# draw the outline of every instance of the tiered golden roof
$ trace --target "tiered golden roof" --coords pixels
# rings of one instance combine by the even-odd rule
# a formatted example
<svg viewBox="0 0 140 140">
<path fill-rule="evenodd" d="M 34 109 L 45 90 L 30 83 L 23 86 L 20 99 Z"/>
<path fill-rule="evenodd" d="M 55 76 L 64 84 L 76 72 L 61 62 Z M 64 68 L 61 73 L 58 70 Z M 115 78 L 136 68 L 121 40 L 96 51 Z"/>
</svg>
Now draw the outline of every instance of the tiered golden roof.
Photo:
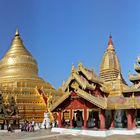
<svg viewBox="0 0 140 140">
<path fill-rule="evenodd" d="M 76 69 L 73 65 L 72 67 L 72 71 L 70 76 L 66 82 L 63 82 L 62 89 L 64 93 L 59 100 L 55 101 L 53 105 L 51 106 L 51 110 L 54 111 L 57 107 L 61 106 L 61 103 L 70 97 L 71 93 L 75 92 L 80 98 L 83 98 L 93 104 L 100 108 L 105 109 L 126 109 L 139 108 L 140 106 L 139 97 L 130 96 L 135 92 L 139 92 L 140 90 L 140 82 L 138 84 L 133 86 L 128 86 L 124 80 L 122 76 L 119 61 L 116 55 L 115 50 L 113 46 L 112 36 L 110 36 L 107 49 L 103 57 L 102 62 L 100 68 L 100 76 L 97 76 L 93 70 L 88 69 L 85 67 L 80 63 L 78 64 L 78 68 Z M 101 95 L 96 95 L 96 94 L 97 89 Z M 137 74 L 137 79 L 138 77 L 140 81 L 140 78 Z M 140 59 L 137 61 L 140 62 Z"/>
<path fill-rule="evenodd" d="M 0 62 L 0 87 L 2 92 L 2 96 L 4 97 L 6 103 L 9 96 L 11 96 L 15 97 L 21 116 L 25 118 L 26 119 L 30 119 L 34 118 L 35 120 L 40 122 L 42 121 L 44 116 L 44 112 L 47 110 L 47 106 L 45 102 L 45 98 L 46 99 L 46 101 L 50 94 L 55 94 L 56 92 L 54 88 L 49 83 L 44 81 L 42 78 L 38 77 L 38 68 L 36 60 L 35 60 L 31 54 L 25 47 L 22 41 L 18 29 L 12 41 L 11 47 L 5 55 Z M 42 91 L 44 92 L 39 92 Z"/>
<path fill-rule="evenodd" d="M 101 98 L 90 95 L 87 92 L 87 90 L 94 90 L 96 89 L 96 85 L 100 85 L 100 90 L 104 92 L 108 92 L 109 91 L 105 88 L 107 87 L 102 86 L 103 83 L 101 79 L 95 74 L 93 70 L 88 69 L 83 66 L 82 63 L 79 63 L 77 69 L 72 66 L 72 70 L 71 74 L 69 78 L 65 83 L 64 81 L 62 87 L 62 91 L 63 95 L 58 99 L 60 100 L 55 100 L 55 101 L 51 106 L 51 111 L 52 111 L 58 106 L 66 99 L 68 98 L 73 91 L 79 95 L 77 96 L 79 96 L 87 100 L 92 103 L 97 105 L 99 107 L 105 109 L 107 105 L 106 100 L 106 98 Z"/>
</svg>

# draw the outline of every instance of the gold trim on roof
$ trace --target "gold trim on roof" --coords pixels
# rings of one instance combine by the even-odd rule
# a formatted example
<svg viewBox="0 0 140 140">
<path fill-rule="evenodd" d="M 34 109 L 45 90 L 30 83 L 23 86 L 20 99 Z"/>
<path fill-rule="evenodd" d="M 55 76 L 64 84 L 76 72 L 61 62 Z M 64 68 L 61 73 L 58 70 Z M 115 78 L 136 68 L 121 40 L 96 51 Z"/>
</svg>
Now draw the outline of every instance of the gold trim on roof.
<svg viewBox="0 0 140 140">
<path fill-rule="evenodd" d="M 87 78 L 87 79 L 96 83 L 103 83 L 102 79 L 97 76 L 94 72 L 93 70 L 89 70 L 82 65 L 82 63 L 79 63 L 78 66 L 78 71 L 81 71 Z"/>
<path fill-rule="evenodd" d="M 80 88 L 76 88 L 78 89 L 75 89 L 75 93 L 76 93 L 80 96 L 87 100 L 93 104 L 99 107 L 99 108 L 106 109 L 107 107 L 107 102 L 106 98 L 101 97 L 97 97 L 92 95 L 88 93 L 83 90 L 80 89 Z"/>
<path fill-rule="evenodd" d="M 69 97 L 71 93 L 70 92 L 66 92 L 58 99 L 60 100 L 58 100 L 51 105 L 50 110 L 50 111 L 54 111 L 52 110 L 56 109 L 56 107 L 58 107 L 63 101 Z"/>
</svg>

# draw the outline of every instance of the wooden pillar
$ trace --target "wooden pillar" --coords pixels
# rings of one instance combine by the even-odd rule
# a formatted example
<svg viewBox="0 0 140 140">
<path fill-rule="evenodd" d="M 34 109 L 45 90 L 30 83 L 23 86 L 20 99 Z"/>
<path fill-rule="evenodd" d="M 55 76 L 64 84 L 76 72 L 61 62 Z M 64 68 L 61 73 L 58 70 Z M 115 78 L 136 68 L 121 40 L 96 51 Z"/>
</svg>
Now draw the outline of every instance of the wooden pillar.
<svg viewBox="0 0 140 140">
<path fill-rule="evenodd" d="M 111 129 L 115 128 L 115 127 L 114 114 L 114 110 L 111 110 L 111 123 L 110 127 Z"/>
<path fill-rule="evenodd" d="M 136 127 L 136 110 L 133 110 L 132 117 L 133 125 L 133 129 L 137 128 Z"/>
<path fill-rule="evenodd" d="M 102 110 L 102 108 L 99 115 L 100 121 L 100 129 L 103 129 L 101 130 L 105 129 L 105 110 Z"/>
<path fill-rule="evenodd" d="M 61 111 L 59 111 L 58 114 L 58 127 L 61 128 L 62 126 L 61 113 Z"/>
<path fill-rule="evenodd" d="M 127 110 L 127 127 L 129 130 L 133 128 L 132 115 L 132 114 L 131 110 Z"/>
<path fill-rule="evenodd" d="M 72 109 L 70 109 L 70 128 L 73 128 L 73 124 L 72 120 L 73 118 Z"/>
<path fill-rule="evenodd" d="M 84 124 L 83 128 L 87 128 L 87 110 L 88 109 L 84 108 Z"/>
<path fill-rule="evenodd" d="M 134 117 L 133 122 L 133 129 L 137 128 L 136 127 L 136 119 Z"/>
</svg>

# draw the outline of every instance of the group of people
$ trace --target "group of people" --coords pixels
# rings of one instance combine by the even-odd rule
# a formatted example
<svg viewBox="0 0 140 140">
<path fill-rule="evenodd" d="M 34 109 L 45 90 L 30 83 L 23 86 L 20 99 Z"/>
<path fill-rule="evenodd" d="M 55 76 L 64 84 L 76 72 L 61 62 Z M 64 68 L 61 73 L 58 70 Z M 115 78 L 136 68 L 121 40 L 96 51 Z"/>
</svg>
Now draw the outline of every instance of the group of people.
<svg viewBox="0 0 140 140">
<path fill-rule="evenodd" d="M 45 129 L 53 127 L 56 127 L 57 125 L 56 121 L 53 121 L 49 126 L 46 120 L 42 123 L 35 123 L 34 120 L 32 122 L 27 120 L 25 122 L 20 125 L 20 127 L 21 131 L 32 132 L 33 132 L 38 129 L 44 128 Z M 8 132 L 12 132 L 12 128 L 10 123 L 9 122 L 8 128 Z"/>
<path fill-rule="evenodd" d="M 21 123 L 21 131 L 34 132 L 34 125 L 35 125 L 34 121 L 30 122 L 26 120 L 22 125 Z"/>
</svg>

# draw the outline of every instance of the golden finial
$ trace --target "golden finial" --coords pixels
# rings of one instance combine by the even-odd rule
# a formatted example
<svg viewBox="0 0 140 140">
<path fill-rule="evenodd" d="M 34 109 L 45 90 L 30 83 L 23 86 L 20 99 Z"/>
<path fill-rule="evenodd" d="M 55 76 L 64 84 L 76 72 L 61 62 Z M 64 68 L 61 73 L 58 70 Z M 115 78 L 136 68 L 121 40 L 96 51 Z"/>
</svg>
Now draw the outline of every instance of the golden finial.
<svg viewBox="0 0 140 140">
<path fill-rule="evenodd" d="M 110 34 L 108 44 L 109 45 L 113 45 L 112 36 L 111 32 Z"/>
<path fill-rule="evenodd" d="M 113 44 L 112 35 L 110 34 L 108 43 L 108 47 L 107 50 L 114 50 Z"/>
<path fill-rule="evenodd" d="M 19 29 L 17 27 L 16 31 L 15 36 L 19 36 Z"/>
<path fill-rule="evenodd" d="M 72 72 L 73 72 L 75 68 L 74 69 L 74 64 L 72 62 Z"/>
<path fill-rule="evenodd" d="M 78 62 L 78 67 L 82 67 L 83 66 L 81 62 Z"/>
</svg>

